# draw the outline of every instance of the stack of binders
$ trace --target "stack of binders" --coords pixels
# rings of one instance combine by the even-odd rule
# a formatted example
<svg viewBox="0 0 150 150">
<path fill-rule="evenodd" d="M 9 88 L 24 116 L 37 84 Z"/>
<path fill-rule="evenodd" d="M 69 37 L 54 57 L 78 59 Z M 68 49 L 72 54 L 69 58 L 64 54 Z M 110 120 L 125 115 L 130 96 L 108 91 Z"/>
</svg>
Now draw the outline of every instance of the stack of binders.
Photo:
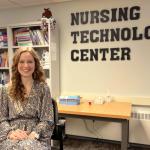
<svg viewBox="0 0 150 150">
<path fill-rule="evenodd" d="M 79 105 L 80 103 L 80 96 L 60 96 L 59 98 L 59 102 L 60 104 L 73 105 Z"/>
</svg>

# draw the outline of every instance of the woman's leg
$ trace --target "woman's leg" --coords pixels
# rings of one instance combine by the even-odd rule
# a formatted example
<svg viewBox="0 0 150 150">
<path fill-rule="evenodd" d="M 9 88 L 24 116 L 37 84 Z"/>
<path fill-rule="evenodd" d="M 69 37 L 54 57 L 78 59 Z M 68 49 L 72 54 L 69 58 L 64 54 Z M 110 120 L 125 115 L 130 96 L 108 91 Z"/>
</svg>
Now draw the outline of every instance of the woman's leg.
<svg viewBox="0 0 150 150">
<path fill-rule="evenodd" d="M 26 140 L 21 141 L 18 143 L 19 149 L 20 150 L 49 150 L 47 146 L 43 144 L 39 141 L 37 140 L 32 140 L 28 139 Z"/>
</svg>

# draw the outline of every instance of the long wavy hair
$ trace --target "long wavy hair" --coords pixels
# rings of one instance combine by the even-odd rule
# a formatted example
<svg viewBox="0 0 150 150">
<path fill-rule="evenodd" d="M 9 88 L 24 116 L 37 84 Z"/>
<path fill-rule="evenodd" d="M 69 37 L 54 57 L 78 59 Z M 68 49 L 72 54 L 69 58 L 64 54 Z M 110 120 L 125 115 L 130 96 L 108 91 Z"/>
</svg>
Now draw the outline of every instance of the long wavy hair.
<svg viewBox="0 0 150 150">
<path fill-rule="evenodd" d="M 45 82 L 45 75 L 43 69 L 40 64 L 40 61 L 38 55 L 33 48 L 32 48 L 26 47 L 28 48 L 21 48 L 17 49 L 15 53 L 13 59 L 12 70 L 11 85 L 10 83 L 9 93 L 10 97 L 14 100 L 12 101 L 19 101 L 23 102 L 25 99 L 24 92 L 25 94 L 25 88 L 22 82 L 20 73 L 19 73 L 18 69 L 18 65 L 20 58 L 21 54 L 27 52 L 28 52 L 33 56 L 35 63 L 35 69 L 32 75 L 33 79 L 33 80 L 41 82 Z"/>
</svg>

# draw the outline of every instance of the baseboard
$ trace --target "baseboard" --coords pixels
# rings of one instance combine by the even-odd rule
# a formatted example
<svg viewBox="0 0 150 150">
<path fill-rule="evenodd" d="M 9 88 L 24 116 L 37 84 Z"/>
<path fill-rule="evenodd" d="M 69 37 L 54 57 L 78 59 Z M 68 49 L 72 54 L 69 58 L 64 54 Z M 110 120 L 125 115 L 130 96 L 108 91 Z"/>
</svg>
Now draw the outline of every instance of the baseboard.
<svg viewBox="0 0 150 150">
<path fill-rule="evenodd" d="M 66 138 L 75 139 L 84 140 L 95 141 L 99 141 L 103 143 L 119 144 L 121 144 L 121 142 L 119 141 L 104 139 L 99 139 L 91 137 L 87 137 L 75 135 L 66 134 Z M 150 145 L 141 144 L 135 143 L 129 143 L 130 147 L 134 148 L 138 147 L 139 148 L 148 148 L 149 150 L 150 146 Z"/>
</svg>

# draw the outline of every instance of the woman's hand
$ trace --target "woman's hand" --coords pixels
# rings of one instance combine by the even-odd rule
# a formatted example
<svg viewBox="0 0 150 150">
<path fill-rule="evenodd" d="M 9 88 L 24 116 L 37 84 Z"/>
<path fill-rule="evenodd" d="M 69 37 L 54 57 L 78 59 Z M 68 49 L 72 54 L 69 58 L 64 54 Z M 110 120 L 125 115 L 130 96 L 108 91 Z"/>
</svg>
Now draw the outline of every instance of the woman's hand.
<svg viewBox="0 0 150 150">
<path fill-rule="evenodd" d="M 17 130 L 11 131 L 10 132 L 8 135 L 8 138 L 12 140 L 21 140 L 29 138 L 28 137 L 27 131 L 22 130 L 18 129 Z"/>
<path fill-rule="evenodd" d="M 37 132 L 32 131 L 29 135 L 28 138 L 31 139 L 38 139 L 39 138 L 39 134 L 35 133 Z"/>
</svg>

